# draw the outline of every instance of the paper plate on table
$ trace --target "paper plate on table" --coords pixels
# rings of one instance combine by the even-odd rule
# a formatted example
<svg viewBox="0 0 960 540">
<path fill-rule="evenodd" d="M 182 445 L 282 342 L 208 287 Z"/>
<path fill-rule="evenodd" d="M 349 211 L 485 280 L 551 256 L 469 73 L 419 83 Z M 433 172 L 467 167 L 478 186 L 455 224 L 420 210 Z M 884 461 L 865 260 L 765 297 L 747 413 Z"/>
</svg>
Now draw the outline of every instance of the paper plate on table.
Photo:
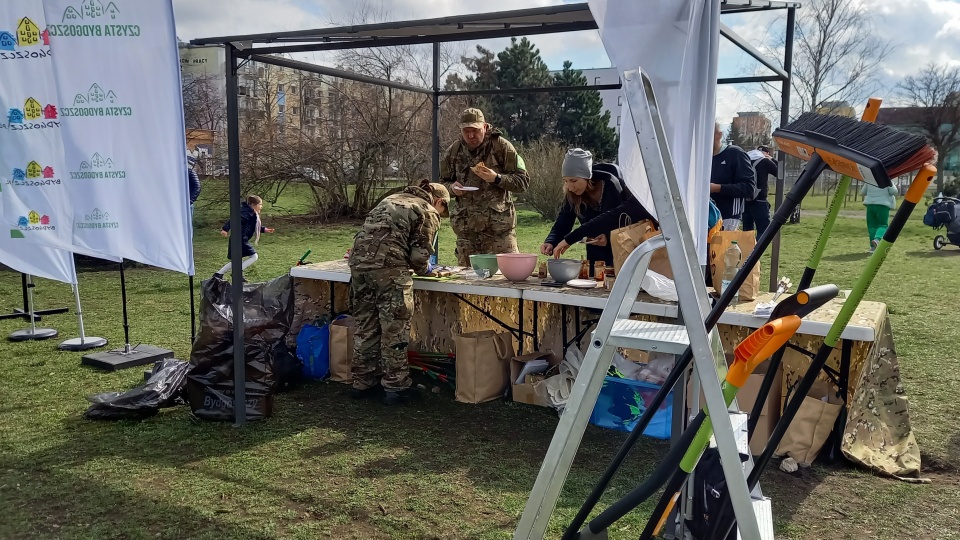
<svg viewBox="0 0 960 540">
<path fill-rule="evenodd" d="M 584 279 L 574 279 L 566 283 L 567 286 L 577 288 L 582 288 L 586 289 L 595 288 L 598 286 L 598 282 L 596 280 Z"/>
</svg>

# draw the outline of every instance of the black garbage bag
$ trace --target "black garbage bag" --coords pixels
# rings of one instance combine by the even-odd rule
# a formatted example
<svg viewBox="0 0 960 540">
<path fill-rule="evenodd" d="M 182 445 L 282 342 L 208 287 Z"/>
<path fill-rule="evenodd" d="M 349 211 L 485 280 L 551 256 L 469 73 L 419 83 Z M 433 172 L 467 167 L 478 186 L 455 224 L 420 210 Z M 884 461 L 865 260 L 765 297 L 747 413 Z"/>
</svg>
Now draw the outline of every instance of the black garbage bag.
<svg viewBox="0 0 960 540">
<path fill-rule="evenodd" d="M 144 418 L 155 415 L 162 408 L 174 406 L 184 387 L 188 373 L 192 367 L 189 363 L 175 359 L 165 359 L 156 363 L 151 376 L 143 385 L 125 392 L 109 392 L 87 397 L 92 404 L 85 413 L 86 417 L 93 419 L 103 419 L 107 420 Z"/>
<path fill-rule="evenodd" d="M 202 283 L 200 309 L 200 330 L 192 348 L 190 363 L 194 367 L 187 380 L 186 393 L 193 413 L 202 420 L 231 421 L 234 417 L 234 348 L 230 282 L 215 277 Z M 292 324 L 294 301 L 292 277 L 283 276 L 268 282 L 244 286 L 242 307 L 246 366 L 245 390 L 247 420 L 261 419 L 272 415 L 272 397 L 276 383 L 273 364 L 274 351 L 277 344 L 283 342 Z"/>
</svg>

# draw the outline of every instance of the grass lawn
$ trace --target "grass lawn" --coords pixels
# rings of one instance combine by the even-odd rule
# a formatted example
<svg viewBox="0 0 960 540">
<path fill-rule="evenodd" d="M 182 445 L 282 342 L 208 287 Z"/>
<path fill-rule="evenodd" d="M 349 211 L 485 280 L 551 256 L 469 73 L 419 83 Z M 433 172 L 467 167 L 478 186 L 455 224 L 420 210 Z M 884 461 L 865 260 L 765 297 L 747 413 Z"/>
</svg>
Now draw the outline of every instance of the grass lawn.
<svg viewBox="0 0 960 540">
<path fill-rule="evenodd" d="M 0 390 L 0 538 L 126 539 L 367 538 L 510 538 L 556 424 L 556 416 L 544 409 L 502 402 L 471 406 L 454 402 L 451 394 L 430 395 L 413 407 L 395 410 L 349 400 L 342 385 L 319 382 L 276 398 L 274 418 L 237 430 L 228 425 L 192 422 L 185 408 L 172 409 L 140 422 L 94 422 L 83 419 L 87 394 L 131 388 L 143 378 L 141 369 L 109 374 L 81 367 L 79 354 L 58 352 L 54 342 L 2 344 Z M 773 499 L 778 538 L 960 538 L 960 450 L 960 405 L 951 390 L 960 382 L 956 298 L 960 283 L 960 248 L 931 249 L 932 231 L 921 224 L 919 213 L 909 224 L 867 297 L 888 303 L 914 426 L 932 485 L 917 486 L 880 478 L 847 466 L 820 465 L 791 476 L 771 469 L 761 485 Z M 132 342 L 172 348 L 179 358 L 188 358 L 190 313 L 187 277 L 166 271 L 138 267 L 127 272 Z M 350 245 L 356 224 L 319 224 L 267 207 L 263 223 L 278 230 L 260 240 L 261 259 L 247 274 L 256 281 L 284 274 L 308 248 L 311 262 L 339 258 Z M 623 438 L 621 433 L 589 428 L 552 524 L 552 538 L 568 521 Z M 87 334 L 107 337 L 113 346 L 123 343 L 118 274 L 114 271 L 85 271 L 80 278 Z M 819 272 L 819 280 L 849 289 L 867 258 L 864 220 L 848 205 L 852 217 L 841 217 Z M 198 215 L 195 242 L 198 275 L 205 278 L 225 261 L 226 240 L 216 233 L 224 212 L 205 210 Z M 810 216 L 784 231 L 781 273 L 798 281 L 821 221 Z M 666 450 L 665 443 L 644 439 L 614 483 L 608 502 L 640 481 Z M 38 309 L 72 305 L 70 288 L 39 279 L 36 297 Z M 521 249 L 536 251 L 550 226 L 525 212 L 519 228 Z M 0 273 L 0 313 L 20 305 L 19 276 Z M 636 538 L 647 515 L 641 511 L 611 529 L 612 538 Z M 43 319 L 65 338 L 78 335 L 73 311 Z M 441 260 L 452 260 L 453 236 L 448 227 L 442 232 Z M 0 335 L 24 327 L 23 321 L 0 321 Z M 283 210 L 298 208 L 298 201 L 279 201 Z"/>
</svg>

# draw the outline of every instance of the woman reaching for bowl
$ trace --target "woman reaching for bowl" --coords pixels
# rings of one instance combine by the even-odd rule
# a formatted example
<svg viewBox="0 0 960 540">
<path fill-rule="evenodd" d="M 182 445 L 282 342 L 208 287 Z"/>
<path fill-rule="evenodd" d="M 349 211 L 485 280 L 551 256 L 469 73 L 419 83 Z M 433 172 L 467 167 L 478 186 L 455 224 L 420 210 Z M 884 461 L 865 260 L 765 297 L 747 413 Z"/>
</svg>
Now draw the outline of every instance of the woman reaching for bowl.
<svg viewBox="0 0 960 540">
<path fill-rule="evenodd" d="M 588 261 L 603 261 L 610 266 L 614 265 L 612 249 L 609 242 L 610 231 L 618 228 L 621 215 L 629 216 L 631 223 L 652 217 L 622 184 L 619 178 L 619 168 L 612 164 L 593 164 L 591 152 L 575 147 L 567 152 L 561 168 L 564 184 L 565 200 L 553 227 L 541 247 L 541 253 L 559 258 L 574 243 L 585 239 Z M 578 219 L 580 226 L 574 230 L 574 223 Z"/>
</svg>

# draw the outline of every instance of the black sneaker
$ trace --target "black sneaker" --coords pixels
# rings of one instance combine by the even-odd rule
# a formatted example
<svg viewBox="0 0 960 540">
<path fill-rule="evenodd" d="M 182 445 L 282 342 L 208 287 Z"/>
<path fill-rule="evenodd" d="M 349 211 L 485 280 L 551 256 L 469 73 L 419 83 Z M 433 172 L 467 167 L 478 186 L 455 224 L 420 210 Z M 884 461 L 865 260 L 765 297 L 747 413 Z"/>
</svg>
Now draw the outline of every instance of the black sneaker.
<svg viewBox="0 0 960 540">
<path fill-rule="evenodd" d="M 370 398 L 375 397 L 382 391 L 382 386 L 378 384 L 366 389 L 350 388 L 349 394 L 352 399 L 366 399 Z"/>
<path fill-rule="evenodd" d="M 414 400 L 419 396 L 418 392 L 413 388 L 409 388 L 399 391 L 386 391 L 382 399 L 382 403 L 386 406 L 393 406 L 402 405 Z"/>
<path fill-rule="evenodd" d="M 212 279 L 222 280 L 224 279 L 224 275 L 219 273 L 214 273 L 212 277 L 214 278 Z"/>
</svg>

